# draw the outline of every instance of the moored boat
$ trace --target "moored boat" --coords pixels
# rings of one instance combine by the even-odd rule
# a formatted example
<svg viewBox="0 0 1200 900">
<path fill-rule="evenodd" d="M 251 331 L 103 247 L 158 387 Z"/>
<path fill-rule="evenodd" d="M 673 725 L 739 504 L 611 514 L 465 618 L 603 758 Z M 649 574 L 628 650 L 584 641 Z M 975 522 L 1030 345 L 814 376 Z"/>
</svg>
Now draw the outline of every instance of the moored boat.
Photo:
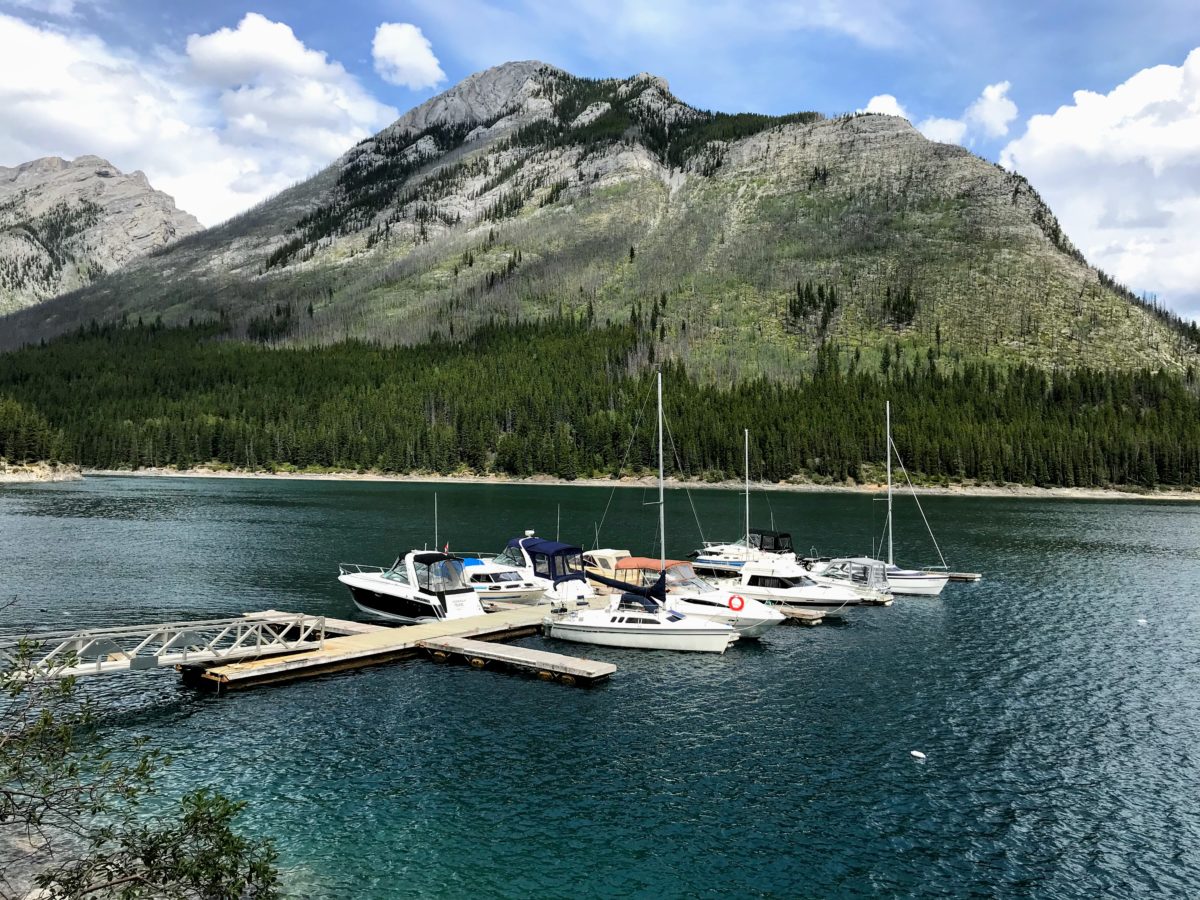
<svg viewBox="0 0 1200 900">
<path fill-rule="evenodd" d="M 543 602 L 549 602 L 546 596 L 547 582 L 541 579 L 529 578 L 519 569 L 474 557 L 463 557 L 465 582 L 476 591 L 481 601 L 500 601 L 510 603 L 533 605 Z"/>
<path fill-rule="evenodd" d="M 455 556 L 434 551 L 414 550 L 397 559 L 391 568 L 346 563 L 340 564 L 338 580 L 350 590 L 353 601 L 359 610 L 374 617 L 407 624 L 461 618 L 485 614 L 474 589 L 464 582 L 462 560 Z"/>
<path fill-rule="evenodd" d="M 793 562 L 750 562 L 741 570 L 741 582 L 736 589 L 738 594 L 763 602 L 792 607 L 830 609 L 861 605 L 866 599 L 863 594 L 848 585 L 827 581 L 818 581 L 802 566 Z"/>
</svg>

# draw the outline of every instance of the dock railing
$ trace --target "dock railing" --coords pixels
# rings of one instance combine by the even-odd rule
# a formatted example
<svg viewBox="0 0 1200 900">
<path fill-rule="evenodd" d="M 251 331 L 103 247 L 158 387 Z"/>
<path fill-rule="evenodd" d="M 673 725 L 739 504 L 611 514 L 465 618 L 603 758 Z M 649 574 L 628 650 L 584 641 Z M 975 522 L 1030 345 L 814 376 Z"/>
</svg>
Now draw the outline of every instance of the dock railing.
<svg viewBox="0 0 1200 900">
<path fill-rule="evenodd" d="M 135 671 L 218 660 L 235 660 L 324 647 L 325 635 L 325 616 L 262 613 L 233 618 L 50 632 L 0 640 L 0 664 L 21 669 L 31 678 L 75 676 Z"/>
</svg>

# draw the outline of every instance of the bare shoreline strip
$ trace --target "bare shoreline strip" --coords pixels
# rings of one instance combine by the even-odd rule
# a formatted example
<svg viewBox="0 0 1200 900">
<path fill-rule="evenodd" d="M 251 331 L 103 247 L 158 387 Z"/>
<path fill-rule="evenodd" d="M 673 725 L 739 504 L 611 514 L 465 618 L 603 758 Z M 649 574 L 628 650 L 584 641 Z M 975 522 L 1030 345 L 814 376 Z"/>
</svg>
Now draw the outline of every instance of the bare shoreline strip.
<svg viewBox="0 0 1200 900">
<path fill-rule="evenodd" d="M 432 484 L 486 484 L 607 487 L 644 487 L 658 484 L 654 477 L 610 479 L 584 478 L 569 480 L 547 476 L 517 478 L 495 475 L 420 475 L 416 474 L 265 472 L 232 470 L 145 468 L 137 470 L 84 470 L 83 476 L 122 477 L 159 477 L 370 482 L 386 482 Z M 1136 501 L 1159 500 L 1200 502 L 1200 491 L 1166 490 L 1138 492 L 1113 489 L 1056 487 L 1046 488 L 1014 484 L 1005 486 L 979 485 L 916 486 L 916 493 L 929 496 L 1126 500 Z M 887 489 L 881 484 L 846 485 L 825 485 L 810 483 L 755 483 L 752 489 L 791 492 L 877 494 Z M 667 479 L 668 487 L 741 491 L 745 486 L 740 480 L 715 483 Z"/>
</svg>

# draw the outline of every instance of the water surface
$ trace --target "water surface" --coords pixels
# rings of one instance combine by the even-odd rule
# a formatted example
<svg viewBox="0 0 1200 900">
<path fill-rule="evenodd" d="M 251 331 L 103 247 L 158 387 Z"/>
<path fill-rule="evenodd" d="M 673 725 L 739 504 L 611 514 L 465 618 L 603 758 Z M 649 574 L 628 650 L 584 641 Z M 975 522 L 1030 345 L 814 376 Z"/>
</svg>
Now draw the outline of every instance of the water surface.
<svg viewBox="0 0 1200 900">
<path fill-rule="evenodd" d="M 922 500 L 952 567 L 987 573 L 981 585 L 951 584 L 941 598 L 901 598 L 892 609 L 855 609 L 838 627 L 783 628 L 720 657 L 596 649 L 620 668 L 608 686 L 586 690 L 417 661 L 215 698 L 184 690 L 171 672 L 97 679 L 88 685 L 107 709 L 106 740 L 144 734 L 175 758 L 162 780 L 168 793 L 205 783 L 249 802 L 244 827 L 278 840 L 289 892 L 298 897 L 683 895 L 862 896 L 1181 896 L 1200 886 L 1200 707 L 1197 587 L 1200 583 L 1200 509 L 1179 503 L 934 498 Z M 82 483 L 0 488 L 0 598 L 17 598 L 0 616 L 3 632 L 223 616 L 267 607 L 354 618 L 351 600 L 334 578 L 339 560 L 383 564 L 410 546 L 434 545 L 433 494 L 438 493 L 438 542 L 454 549 L 497 549 L 527 528 L 590 546 L 607 504 L 600 544 L 655 553 L 653 491 L 541 486 L 442 485 L 194 479 L 92 478 Z M 775 493 L 755 495 L 755 523 L 792 530 L 800 547 L 867 553 L 882 521 L 882 505 L 865 496 Z M 741 499 L 723 491 L 669 491 L 667 551 L 678 557 L 699 544 L 693 503 L 707 538 L 733 538 L 741 532 Z M 910 502 L 897 502 L 897 557 L 907 565 L 937 557 Z M 524 643 L 571 653 L 578 649 L 529 637 Z"/>
</svg>

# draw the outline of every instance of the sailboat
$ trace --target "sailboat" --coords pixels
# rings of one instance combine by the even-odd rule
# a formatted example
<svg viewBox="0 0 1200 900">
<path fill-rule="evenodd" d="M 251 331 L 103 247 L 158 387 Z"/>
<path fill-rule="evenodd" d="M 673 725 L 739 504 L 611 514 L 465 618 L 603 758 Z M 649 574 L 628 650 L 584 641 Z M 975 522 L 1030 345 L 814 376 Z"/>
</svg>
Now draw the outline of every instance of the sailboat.
<svg viewBox="0 0 1200 900">
<path fill-rule="evenodd" d="M 745 531 L 742 538 L 731 543 L 705 542 L 702 548 L 689 554 L 697 571 L 702 574 L 718 578 L 739 575 L 743 567 L 749 562 L 796 563 L 791 534 L 784 532 L 770 531 L 750 528 L 749 434 L 748 429 L 744 429 L 745 487 Z"/>
<path fill-rule="evenodd" d="M 890 423 L 890 401 L 886 401 L 887 494 L 887 558 L 885 571 L 888 583 L 894 594 L 924 596 L 938 596 L 949 580 L 949 573 L 940 573 L 923 570 L 901 568 L 895 565 L 893 543 L 893 492 L 891 462 L 894 445 L 892 441 Z M 915 490 L 913 495 L 916 500 Z"/>
<path fill-rule="evenodd" d="M 658 413 L 659 510 L 660 570 L 656 583 L 649 588 L 633 585 L 588 572 L 587 578 L 618 589 L 604 609 L 578 608 L 564 614 L 552 614 L 542 621 L 546 636 L 575 642 L 615 647 L 723 653 L 740 636 L 732 627 L 702 618 L 689 616 L 668 608 L 666 586 L 664 480 L 663 459 L 662 377 L 660 372 L 657 379 Z"/>
</svg>

